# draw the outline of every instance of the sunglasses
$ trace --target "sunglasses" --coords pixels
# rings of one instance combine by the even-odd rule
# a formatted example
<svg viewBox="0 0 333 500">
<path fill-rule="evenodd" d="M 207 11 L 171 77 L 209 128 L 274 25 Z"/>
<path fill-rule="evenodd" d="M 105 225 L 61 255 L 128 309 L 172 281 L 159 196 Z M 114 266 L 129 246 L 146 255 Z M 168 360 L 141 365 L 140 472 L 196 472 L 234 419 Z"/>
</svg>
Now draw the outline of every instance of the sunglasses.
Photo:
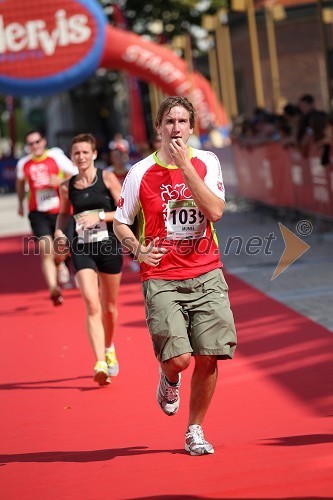
<svg viewBox="0 0 333 500">
<path fill-rule="evenodd" d="M 40 143 L 42 140 L 42 138 L 39 139 L 34 141 L 28 142 L 27 141 L 27 146 L 31 147 L 35 145 L 40 144 Z"/>
</svg>

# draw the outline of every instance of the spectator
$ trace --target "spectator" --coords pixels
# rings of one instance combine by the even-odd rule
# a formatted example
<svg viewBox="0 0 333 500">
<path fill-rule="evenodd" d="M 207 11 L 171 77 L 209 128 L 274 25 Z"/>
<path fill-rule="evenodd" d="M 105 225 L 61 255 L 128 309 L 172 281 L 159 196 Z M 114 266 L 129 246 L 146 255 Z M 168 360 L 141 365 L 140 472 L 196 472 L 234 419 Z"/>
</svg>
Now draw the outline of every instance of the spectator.
<svg viewBox="0 0 333 500">
<path fill-rule="evenodd" d="M 298 107 L 301 113 L 297 129 L 296 140 L 297 138 L 297 144 L 303 156 L 306 157 L 308 153 L 308 147 L 307 149 L 308 142 L 308 138 L 305 137 L 308 132 L 309 134 L 310 123 L 310 119 L 312 114 L 315 110 L 315 101 L 314 97 L 310 94 L 303 94 L 298 100 Z"/>
<path fill-rule="evenodd" d="M 128 154 L 120 149 L 116 148 L 110 151 L 110 157 L 111 163 L 105 170 L 109 171 L 114 173 L 120 182 L 122 184 L 127 174 L 131 167 L 131 163 L 129 163 L 129 159 Z"/>
<path fill-rule="evenodd" d="M 162 140 L 161 135 L 156 132 L 150 137 L 150 154 L 157 151 L 161 148 Z"/>
<path fill-rule="evenodd" d="M 291 103 L 287 103 L 283 109 L 283 116 L 285 120 L 286 126 L 289 127 L 289 133 L 287 133 L 283 142 L 284 145 L 293 146 L 297 146 L 297 136 L 301 114 L 300 109 L 295 105 Z"/>
<path fill-rule="evenodd" d="M 112 139 L 109 143 L 109 149 L 112 150 L 117 149 L 124 153 L 125 153 L 129 154 L 130 150 L 130 146 L 129 142 L 125 139 L 123 138 L 122 134 L 118 132 L 114 134 L 113 141 Z"/>
<path fill-rule="evenodd" d="M 319 111 L 315 110 L 311 114 L 309 121 L 309 126 L 304 138 L 303 142 L 304 146 L 309 152 L 311 147 L 320 155 L 321 159 L 321 164 L 326 165 L 330 164 L 330 154 L 332 138 L 330 123 L 328 114 L 323 111 Z"/>
</svg>

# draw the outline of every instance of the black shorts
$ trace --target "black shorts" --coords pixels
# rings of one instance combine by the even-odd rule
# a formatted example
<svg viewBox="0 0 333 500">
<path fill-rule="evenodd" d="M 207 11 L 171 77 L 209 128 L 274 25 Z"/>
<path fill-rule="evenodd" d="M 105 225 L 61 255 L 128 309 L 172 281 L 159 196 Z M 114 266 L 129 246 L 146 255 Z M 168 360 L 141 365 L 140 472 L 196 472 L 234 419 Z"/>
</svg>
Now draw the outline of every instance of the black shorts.
<svg viewBox="0 0 333 500">
<path fill-rule="evenodd" d="M 104 240 L 96 243 L 86 244 L 78 243 L 75 237 L 72 243 L 71 248 L 72 261 L 74 269 L 77 272 L 83 269 L 92 269 L 96 271 L 108 274 L 117 274 L 121 272 L 123 259 L 122 256 L 122 250 L 118 240 L 114 235 L 110 235 L 108 240 Z"/>
<path fill-rule="evenodd" d="M 47 212 L 31 211 L 29 215 L 30 224 L 34 235 L 38 238 L 48 235 L 53 237 L 55 231 L 57 216 L 57 214 L 52 214 Z"/>
</svg>

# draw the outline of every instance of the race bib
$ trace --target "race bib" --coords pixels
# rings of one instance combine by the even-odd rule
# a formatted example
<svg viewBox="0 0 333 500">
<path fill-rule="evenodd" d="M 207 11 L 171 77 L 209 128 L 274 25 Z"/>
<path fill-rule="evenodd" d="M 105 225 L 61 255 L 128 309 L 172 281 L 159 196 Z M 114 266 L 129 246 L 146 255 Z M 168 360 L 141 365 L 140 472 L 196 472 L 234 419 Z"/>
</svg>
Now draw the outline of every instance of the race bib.
<svg viewBox="0 0 333 500">
<path fill-rule="evenodd" d="M 48 212 L 55 209 L 59 209 L 60 205 L 60 202 L 58 194 L 56 190 L 52 188 L 37 190 L 36 193 L 36 200 L 37 210 L 41 212 Z"/>
<path fill-rule="evenodd" d="M 109 238 L 109 235 L 107 227 L 107 223 L 104 221 L 99 221 L 97 224 L 90 228 L 82 228 L 79 221 L 81 215 L 93 213 L 100 213 L 103 209 L 97 209 L 93 210 L 87 211 L 74 215 L 74 218 L 76 222 L 76 227 L 75 227 L 79 240 L 79 242 L 84 243 L 93 243 L 101 241 Z"/>
<path fill-rule="evenodd" d="M 167 239 L 174 240 L 193 239 L 197 239 L 205 236 L 207 223 L 204 215 L 203 215 L 195 204 L 194 200 L 190 199 L 183 200 L 169 200 L 168 204 L 166 225 L 167 231 Z"/>
</svg>

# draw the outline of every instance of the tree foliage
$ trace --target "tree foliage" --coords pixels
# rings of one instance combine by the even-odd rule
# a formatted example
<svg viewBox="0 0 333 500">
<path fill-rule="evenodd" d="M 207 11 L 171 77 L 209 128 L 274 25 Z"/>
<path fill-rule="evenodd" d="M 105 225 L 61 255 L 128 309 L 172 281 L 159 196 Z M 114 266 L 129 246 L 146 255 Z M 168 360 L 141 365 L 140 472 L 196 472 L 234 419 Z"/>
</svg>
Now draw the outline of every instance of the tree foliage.
<svg viewBox="0 0 333 500">
<path fill-rule="evenodd" d="M 112 23 L 112 4 L 118 4 L 127 20 L 128 28 L 137 34 L 149 36 L 162 43 L 167 43 L 175 36 L 181 35 L 186 32 L 191 35 L 195 46 L 198 32 L 195 28 L 201 28 L 202 16 L 208 14 L 214 15 L 219 8 L 228 8 L 229 0 L 144 0 L 124 0 L 116 2 L 107 0 L 99 0 L 110 12 L 109 18 Z"/>
</svg>

